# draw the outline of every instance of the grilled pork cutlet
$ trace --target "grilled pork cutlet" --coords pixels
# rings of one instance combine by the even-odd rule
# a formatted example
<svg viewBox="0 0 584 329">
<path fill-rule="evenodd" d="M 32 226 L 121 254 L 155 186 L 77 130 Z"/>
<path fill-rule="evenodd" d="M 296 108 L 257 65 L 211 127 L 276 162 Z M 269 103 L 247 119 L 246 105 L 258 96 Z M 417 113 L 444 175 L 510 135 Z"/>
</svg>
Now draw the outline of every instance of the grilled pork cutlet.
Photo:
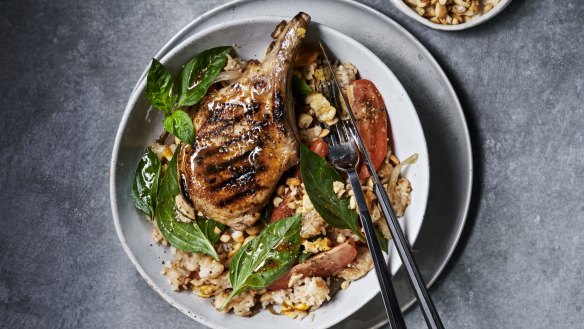
<svg viewBox="0 0 584 329">
<path fill-rule="evenodd" d="M 300 12 L 290 21 L 279 24 L 272 35 L 275 40 L 271 43 L 263 62 L 250 61 L 243 75 L 230 85 L 207 96 L 201 102 L 194 122 L 197 132 L 196 141 L 193 146 L 181 143 L 178 157 L 178 171 L 183 197 L 205 216 L 239 230 L 249 227 L 258 220 L 261 209 L 268 203 L 278 181 L 284 172 L 298 163 L 299 155 L 298 149 L 299 143 L 297 135 L 291 90 L 292 63 L 305 35 L 311 16 Z"/>
</svg>

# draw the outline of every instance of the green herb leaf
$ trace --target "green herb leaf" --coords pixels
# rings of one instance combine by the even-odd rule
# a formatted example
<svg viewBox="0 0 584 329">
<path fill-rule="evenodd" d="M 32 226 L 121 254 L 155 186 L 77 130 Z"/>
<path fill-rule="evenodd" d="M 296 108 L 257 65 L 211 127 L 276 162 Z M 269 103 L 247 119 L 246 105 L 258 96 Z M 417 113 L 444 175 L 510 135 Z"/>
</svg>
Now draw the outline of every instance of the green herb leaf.
<svg viewBox="0 0 584 329">
<path fill-rule="evenodd" d="M 300 241 L 301 215 L 297 214 L 278 221 L 266 226 L 257 237 L 240 248 L 232 259 L 229 272 L 233 290 L 221 307 L 221 310 L 231 301 L 233 297 L 242 292 L 253 289 L 255 290 L 262 289 L 268 286 L 277 279 L 284 275 L 294 263 L 299 253 Z"/>
<path fill-rule="evenodd" d="M 306 192 L 308 195 L 315 209 L 328 224 L 336 228 L 343 229 L 350 229 L 359 236 L 361 240 L 364 240 L 357 222 L 358 215 L 355 210 L 349 208 L 349 196 L 339 198 L 333 190 L 333 182 L 343 180 L 339 173 L 323 158 L 313 152 L 305 145 L 301 145 L 300 150 L 300 169 Z"/>
<path fill-rule="evenodd" d="M 271 202 L 266 205 L 262 211 L 261 216 L 263 222 L 266 226 L 270 224 L 273 211 L 274 211 L 274 207 L 272 202 Z"/>
<path fill-rule="evenodd" d="M 389 240 L 385 238 L 379 227 L 376 226 L 375 229 L 377 240 L 380 246 L 381 250 L 385 252 L 386 253 L 388 253 L 388 248 Z"/>
<path fill-rule="evenodd" d="M 197 223 L 200 228 L 205 236 L 213 245 L 218 242 L 220 238 L 220 234 L 216 233 L 215 230 L 216 226 L 221 231 L 225 230 L 225 225 L 208 218 L 201 217 L 197 219 Z"/>
<path fill-rule="evenodd" d="M 152 106 L 163 111 L 166 116 L 170 115 L 173 106 L 178 96 L 173 91 L 174 84 L 170 72 L 157 60 L 153 58 L 147 77 L 146 94 Z"/>
<path fill-rule="evenodd" d="M 160 186 L 157 198 L 156 214 L 158 227 L 162 234 L 169 243 L 178 249 L 193 252 L 206 254 L 218 260 L 218 255 L 213 245 L 218 237 L 214 232 L 214 228 L 218 226 L 221 230 L 225 229 L 223 225 L 207 219 L 203 219 L 202 221 L 196 220 L 191 223 L 180 222 L 176 220 L 175 200 L 176 196 L 180 193 L 177 176 L 177 149 L 168 165 L 165 176 L 161 179 Z"/>
<path fill-rule="evenodd" d="M 292 82 L 293 92 L 297 95 L 305 97 L 311 94 L 313 91 L 307 84 L 304 80 L 300 78 L 293 74 L 292 78 Z"/>
<path fill-rule="evenodd" d="M 158 184 L 161 171 L 161 163 L 157 156 L 148 148 L 146 148 L 136 169 L 132 189 L 132 194 L 135 207 L 142 211 L 152 218 L 154 213 L 156 197 L 158 190 Z"/>
<path fill-rule="evenodd" d="M 165 130 L 179 138 L 181 140 L 191 145 L 193 145 L 195 141 L 195 135 L 193 123 L 191 119 L 187 113 L 181 110 L 175 110 L 171 115 L 167 116 L 164 120 L 164 126 Z"/>
<path fill-rule="evenodd" d="M 189 106 L 198 103 L 205 95 L 208 89 L 227 62 L 227 56 L 233 47 L 227 46 L 208 49 L 200 53 L 191 59 L 184 67 L 182 72 L 181 89 L 178 106 Z"/>
</svg>

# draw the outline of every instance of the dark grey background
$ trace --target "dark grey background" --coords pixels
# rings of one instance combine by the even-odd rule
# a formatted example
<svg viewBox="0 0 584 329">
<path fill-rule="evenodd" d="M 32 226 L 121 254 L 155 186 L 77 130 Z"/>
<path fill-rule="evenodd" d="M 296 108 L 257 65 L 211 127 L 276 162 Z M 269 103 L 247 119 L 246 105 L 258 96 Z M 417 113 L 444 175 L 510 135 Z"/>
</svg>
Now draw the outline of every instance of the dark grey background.
<svg viewBox="0 0 584 329">
<path fill-rule="evenodd" d="M 1 54 L 0 69 L 0 150 L 0 328 L 196 328 L 201 327 L 161 299 L 135 271 L 116 237 L 109 204 L 109 163 L 114 136 L 129 94 L 151 56 L 185 24 L 224 1 L 44 1 L 22 1 L 3 2 L 0 17 Z M 582 283 L 584 264 L 584 110 L 584 7 L 581 1 L 514 1 L 502 14 L 485 24 L 463 32 L 438 32 L 417 24 L 393 8 L 387 0 L 365 1 L 403 25 L 428 47 L 451 79 L 462 102 L 472 134 L 476 171 L 475 205 L 465 235 L 450 265 L 431 291 L 448 328 L 575 328 L 584 326 L 584 289 Z M 423 318 L 415 309 L 406 316 L 409 328 L 424 328 Z"/>
</svg>

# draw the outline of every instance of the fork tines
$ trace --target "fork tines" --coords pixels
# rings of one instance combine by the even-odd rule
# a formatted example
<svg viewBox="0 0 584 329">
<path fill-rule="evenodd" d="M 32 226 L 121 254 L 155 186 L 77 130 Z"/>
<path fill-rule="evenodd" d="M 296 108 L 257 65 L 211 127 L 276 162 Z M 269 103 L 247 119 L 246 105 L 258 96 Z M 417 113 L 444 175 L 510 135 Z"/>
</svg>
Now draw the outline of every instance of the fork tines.
<svg viewBox="0 0 584 329">
<path fill-rule="evenodd" d="M 320 92 L 331 104 L 338 111 L 342 113 L 344 109 L 340 104 L 339 97 L 334 84 L 330 79 L 323 81 L 319 81 L 316 86 L 318 92 Z M 343 118 L 340 114 L 339 116 L 339 120 L 333 124 L 328 126 L 332 133 L 324 139 L 331 142 L 332 144 L 336 144 L 340 142 L 337 136 L 341 133 L 347 141 L 353 136 L 350 134 L 351 128 Z"/>
</svg>

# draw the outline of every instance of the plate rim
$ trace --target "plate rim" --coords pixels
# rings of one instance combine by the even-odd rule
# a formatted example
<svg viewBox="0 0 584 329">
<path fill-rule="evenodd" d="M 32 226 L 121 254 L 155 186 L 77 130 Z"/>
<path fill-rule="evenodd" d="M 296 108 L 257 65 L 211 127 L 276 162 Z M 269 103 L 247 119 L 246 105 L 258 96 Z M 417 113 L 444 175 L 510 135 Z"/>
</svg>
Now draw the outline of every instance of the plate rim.
<svg viewBox="0 0 584 329">
<path fill-rule="evenodd" d="M 467 147 L 464 151 L 468 160 L 465 164 L 466 170 L 465 174 L 468 181 L 464 195 L 462 211 L 457 229 L 452 236 L 452 245 L 430 278 L 426 283 L 429 288 L 433 286 L 438 278 L 444 271 L 456 251 L 467 223 L 474 183 L 474 162 L 472 150 L 472 142 L 463 108 L 450 80 L 435 58 L 423 44 L 406 29 L 394 20 L 368 5 L 351 0 L 335 0 L 336 3 L 341 3 L 347 6 L 374 16 L 382 21 L 388 26 L 397 30 L 419 50 L 430 65 L 444 81 L 447 90 L 454 102 L 456 115 L 461 123 L 463 132 L 462 136 Z M 191 21 L 162 46 L 155 56 L 158 60 L 166 52 L 173 48 L 173 44 L 190 33 L 197 30 L 197 26 L 214 16 L 225 14 L 232 8 L 254 2 L 254 0 L 234 0 L 215 7 Z M 146 66 L 136 84 L 132 93 L 133 94 L 146 75 L 149 67 Z M 417 302 L 414 298 L 402 306 L 403 313 Z M 388 322 L 382 320 L 371 328 L 378 328 Z M 110 197 L 112 194 L 112 185 L 113 181 L 110 170 Z M 125 112 L 122 120 L 127 120 Z M 112 210 L 115 205 L 112 200 Z M 113 151 L 117 151 L 116 144 Z M 112 168 L 116 165 L 112 162 Z"/>
<path fill-rule="evenodd" d="M 113 219 L 118 237 L 125 251 L 134 266 L 149 285 L 168 303 L 192 319 L 204 325 L 214 328 L 225 328 L 225 327 L 202 316 L 197 316 L 181 303 L 176 303 L 172 300 L 173 295 L 157 285 L 137 259 L 133 251 L 126 241 L 126 236 L 121 226 L 121 220 L 118 211 L 118 194 L 116 190 L 117 161 L 120 151 L 122 137 L 129 123 L 131 113 L 136 106 L 139 95 L 135 93 L 142 91 L 145 87 L 145 80 L 140 80 L 136 89 L 131 94 L 124 110 L 124 114 L 118 128 L 115 138 L 110 171 L 110 194 Z M 310 24 L 315 24 L 320 29 L 336 35 L 346 40 L 352 46 L 361 48 L 385 71 L 391 81 L 397 84 L 398 93 L 402 94 L 408 112 L 412 112 L 414 125 L 421 135 L 421 143 L 417 152 L 425 155 L 426 161 L 421 169 L 425 176 L 424 183 L 426 187 L 421 195 L 416 195 L 423 201 L 420 205 L 421 210 L 419 227 L 416 231 L 411 243 L 414 244 L 418 237 L 425 219 L 430 189 L 430 172 L 429 155 L 426 138 L 418 113 L 407 91 L 395 74 L 374 52 L 357 40 L 325 24 L 313 20 Z M 271 15 L 269 16 L 257 16 L 235 19 L 223 23 L 215 24 L 190 35 L 167 52 L 159 61 L 163 62 L 169 57 L 175 55 L 199 39 L 223 29 L 239 25 L 259 23 L 275 23 L 290 17 Z M 357 308 L 347 314 L 329 321 L 322 326 L 316 328 L 329 328 L 349 318 L 368 303 L 380 292 L 376 285 Z M 403 265 L 398 257 L 399 264 L 393 275 L 398 272 Z M 389 254 L 385 258 L 389 260 Z"/>
</svg>

